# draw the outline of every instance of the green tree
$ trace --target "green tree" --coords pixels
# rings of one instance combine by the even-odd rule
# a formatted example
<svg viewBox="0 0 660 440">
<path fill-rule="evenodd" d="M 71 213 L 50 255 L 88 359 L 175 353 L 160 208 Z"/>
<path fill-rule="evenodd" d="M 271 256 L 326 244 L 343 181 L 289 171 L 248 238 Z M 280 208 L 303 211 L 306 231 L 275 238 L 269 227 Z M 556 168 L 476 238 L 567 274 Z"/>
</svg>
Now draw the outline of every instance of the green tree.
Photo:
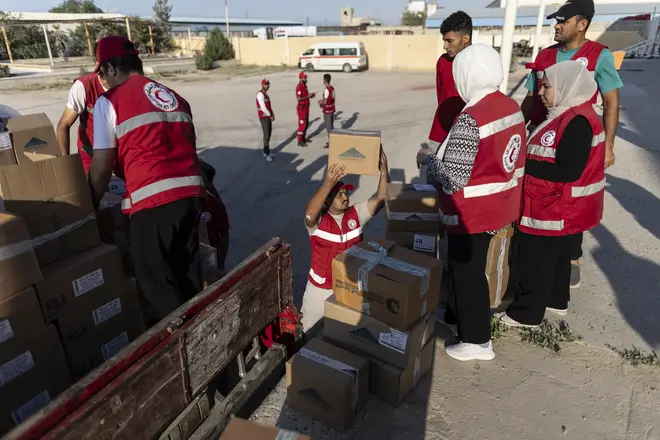
<svg viewBox="0 0 660 440">
<path fill-rule="evenodd" d="M 25 59 L 44 58 L 48 57 L 48 53 L 46 44 L 41 26 L 35 25 L 26 25 L 10 26 L 16 23 L 10 19 L 6 13 L 0 11 L 0 25 L 8 25 L 6 29 L 11 48 L 12 54 L 14 59 Z M 4 43 L 0 45 L 0 59 L 7 60 L 9 57 Z M 51 46 L 55 46 L 55 42 L 51 35 L 49 39 Z"/>
<path fill-rule="evenodd" d="M 234 59 L 235 55 L 233 45 L 217 27 L 214 27 L 209 33 L 205 41 L 204 54 L 213 61 Z"/>
<path fill-rule="evenodd" d="M 404 26 L 423 26 L 425 22 L 426 18 L 426 14 L 422 12 L 416 13 L 409 11 L 405 11 L 402 16 L 401 23 Z"/>
<path fill-rule="evenodd" d="M 96 6 L 93 0 L 63 0 L 59 5 L 50 9 L 49 12 L 56 13 L 103 13 L 103 10 Z"/>
<path fill-rule="evenodd" d="M 154 18 L 159 22 L 164 24 L 168 23 L 171 17 L 172 6 L 169 5 L 168 0 L 155 0 L 154 4 L 152 8 L 154 13 Z"/>
</svg>

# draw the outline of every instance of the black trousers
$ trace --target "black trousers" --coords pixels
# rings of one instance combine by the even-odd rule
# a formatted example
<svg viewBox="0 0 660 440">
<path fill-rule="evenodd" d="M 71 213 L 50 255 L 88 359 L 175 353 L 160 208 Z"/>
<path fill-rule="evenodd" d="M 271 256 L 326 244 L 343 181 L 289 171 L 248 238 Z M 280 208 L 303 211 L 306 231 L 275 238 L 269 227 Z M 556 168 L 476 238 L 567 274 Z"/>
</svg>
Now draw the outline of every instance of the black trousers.
<svg viewBox="0 0 660 440">
<path fill-rule="evenodd" d="M 580 259 L 583 255 L 582 247 L 583 241 L 583 233 L 580 233 L 569 236 L 570 244 L 570 253 L 571 261 L 576 261 Z"/>
<path fill-rule="evenodd" d="M 269 146 L 271 137 L 272 129 L 272 120 L 269 118 L 260 118 L 262 128 L 263 136 L 263 150 L 264 154 L 270 154 L 270 150 Z"/>
<path fill-rule="evenodd" d="M 485 274 L 487 255 L 492 235 L 485 233 L 468 235 L 448 233 L 448 259 L 451 283 L 451 287 L 448 299 L 448 315 L 456 318 L 458 326 L 458 334 L 461 341 L 465 343 L 480 344 L 487 343 L 491 339 L 489 287 Z"/>
<path fill-rule="evenodd" d="M 162 319 L 202 290 L 202 273 L 199 249 L 199 228 L 203 199 L 199 198 L 190 198 L 172 202 L 158 207 L 138 211 L 130 217 L 131 244 L 134 261 L 136 278 L 146 297 L 158 312 L 158 317 Z"/>
<path fill-rule="evenodd" d="M 507 313 L 510 317 L 523 324 L 534 325 L 540 324 L 545 314 L 546 307 L 561 309 L 566 309 L 570 300 L 570 279 L 571 243 L 575 236 L 564 236 L 554 237 L 530 235 L 517 231 L 518 256 L 517 261 L 517 282 L 514 302 L 507 308 Z"/>
</svg>

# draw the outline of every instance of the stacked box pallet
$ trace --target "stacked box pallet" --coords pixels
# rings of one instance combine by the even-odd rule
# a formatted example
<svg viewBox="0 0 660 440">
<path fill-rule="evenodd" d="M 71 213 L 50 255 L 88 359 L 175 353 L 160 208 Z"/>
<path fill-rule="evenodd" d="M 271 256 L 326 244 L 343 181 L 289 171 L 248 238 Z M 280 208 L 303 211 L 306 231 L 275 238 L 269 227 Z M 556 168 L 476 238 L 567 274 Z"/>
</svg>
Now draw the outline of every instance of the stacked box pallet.
<svg viewBox="0 0 660 440">
<path fill-rule="evenodd" d="M 438 257 L 438 245 L 443 233 L 441 229 L 438 215 L 439 209 L 439 203 L 436 189 L 432 185 L 415 184 L 389 183 L 387 190 L 386 206 L 387 226 L 386 238 L 393 241 L 399 246 L 422 253 L 431 257 Z"/>
<path fill-rule="evenodd" d="M 72 383 L 106 360 L 143 331 L 143 327 L 134 282 L 126 276 L 118 247 L 101 243 L 95 214 L 86 180 L 79 157 L 75 155 L 60 157 L 53 128 L 45 114 L 13 117 L 6 122 L 6 130 L 0 134 L 0 295 L 0 431 L 7 431 L 47 404 Z"/>
</svg>

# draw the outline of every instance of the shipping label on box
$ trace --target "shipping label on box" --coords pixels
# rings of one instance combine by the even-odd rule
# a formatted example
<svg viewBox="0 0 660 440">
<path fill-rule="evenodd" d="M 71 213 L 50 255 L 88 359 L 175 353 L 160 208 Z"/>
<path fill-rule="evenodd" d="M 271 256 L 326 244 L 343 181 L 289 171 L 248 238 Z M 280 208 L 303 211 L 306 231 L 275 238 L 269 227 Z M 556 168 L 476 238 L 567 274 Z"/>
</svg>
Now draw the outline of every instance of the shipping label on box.
<svg viewBox="0 0 660 440">
<path fill-rule="evenodd" d="M 338 164 L 346 167 L 346 174 L 365 175 L 375 175 L 379 173 L 381 144 L 381 133 L 377 131 L 334 130 L 330 133 L 329 140 L 329 144 L 328 165 Z"/>
<path fill-rule="evenodd" d="M 31 287 L 0 302 L 0 344 L 6 341 L 15 340 L 24 340 L 38 332 L 42 331 L 46 326 L 35 290 Z"/>
<path fill-rule="evenodd" d="M 4 386 L 13 380 L 31 369 L 35 366 L 34 360 L 30 351 L 26 351 L 9 361 L 1 365 L 0 366 L 0 386 Z"/>
<path fill-rule="evenodd" d="M 408 232 L 393 230 L 388 228 L 386 232 L 386 238 L 396 243 L 396 245 L 401 247 L 421 253 L 430 257 L 437 257 L 440 238 L 440 234 L 429 232 Z"/>
<path fill-rule="evenodd" d="M 48 390 L 44 390 L 12 412 L 12 417 L 16 425 L 20 425 L 31 416 L 51 402 L 51 397 Z"/>
<path fill-rule="evenodd" d="M 417 232 L 433 232 L 438 233 L 440 224 L 439 221 L 439 203 L 437 191 L 432 185 L 404 184 L 399 183 L 388 183 L 386 202 L 386 211 L 388 222 L 388 231 Z"/>
<path fill-rule="evenodd" d="M 404 369 L 412 366 L 414 359 L 426 343 L 433 335 L 435 320 L 431 315 L 424 316 L 412 327 L 406 331 L 401 331 L 393 328 L 387 324 L 372 318 L 339 303 L 333 295 L 325 303 L 324 338 L 332 343 L 350 350 L 363 353 Z"/>
<path fill-rule="evenodd" d="M 367 360 L 360 356 L 329 344 L 319 339 L 313 339 L 286 364 L 287 389 L 287 403 L 293 408 L 338 430 L 345 430 L 352 425 L 355 412 L 363 406 L 368 395 L 369 381 L 369 365 Z"/>
<path fill-rule="evenodd" d="M 391 241 L 379 239 L 366 240 L 337 256 L 333 262 L 333 290 L 339 302 L 400 330 L 407 330 L 438 305 L 443 266 L 441 261 L 395 246 Z"/>
</svg>

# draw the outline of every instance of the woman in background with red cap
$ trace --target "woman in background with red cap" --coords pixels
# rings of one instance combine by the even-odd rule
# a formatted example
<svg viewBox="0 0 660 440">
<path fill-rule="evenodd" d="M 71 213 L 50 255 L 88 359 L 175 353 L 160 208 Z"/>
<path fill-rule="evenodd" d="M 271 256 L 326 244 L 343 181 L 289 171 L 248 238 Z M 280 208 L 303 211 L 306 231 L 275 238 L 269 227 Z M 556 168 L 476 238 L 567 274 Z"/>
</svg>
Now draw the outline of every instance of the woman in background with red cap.
<svg viewBox="0 0 660 440">
<path fill-rule="evenodd" d="M 384 207 L 389 176 L 387 157 L 381 149 L 380 166 L 381 173 L 377 193 L 366 201 L 351 205 L 348 193 L 355 187 L 340 180 L 346 175 L 345 167 L 334 164 L 329 166 L 328 171 L 319 189 L 307 205 L 305 215 L 305 222 L 310 238 L 312 252 L 307 286 L 303 297 L 302 312 L 303 331 L 307 333 L 324 317 L 324 301 L 332 295 L 332 261 L 339 254 L 362 240 L 362 230 L 366 223 Z"/>
</svg>

